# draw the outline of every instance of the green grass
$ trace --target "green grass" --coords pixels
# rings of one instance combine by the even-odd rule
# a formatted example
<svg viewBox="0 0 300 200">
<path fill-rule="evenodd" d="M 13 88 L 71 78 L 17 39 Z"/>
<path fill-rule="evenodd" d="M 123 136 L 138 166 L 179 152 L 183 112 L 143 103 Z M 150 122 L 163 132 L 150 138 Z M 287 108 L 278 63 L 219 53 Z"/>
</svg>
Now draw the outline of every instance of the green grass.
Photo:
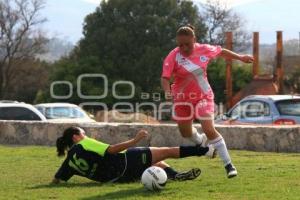
<svg viewBox="0 0 300 200">
<path fill-rule="evenodd" d="M 245 199 L 300 199 L 300 154 L 287 154 L 265 153 L 242 151 L 230 151 L 235 164 L 239 171 L 239 176 L 234 179 L 227 179 L 219 158 L 212 160 L 208 160 L 204 158 L 191 158 L 179 160 L 168 160 L 168 162 L 176 168 L 181 170 L 188 169 L 192 167 L 200 167 L 202 170 L 202 175 L 197 180 L 186 182 L 169 182 L 164 190 L 160 192 L 151 192 L 145 191 L 140 183 L 122 184 L 102 184 L 78 177 L 73 177 L 68 183 L 64 183 L 60 185 L 50 185 L 49 183 L 60 164 L 63 161 L 55 156 L 55 149 L 51 147 L 8 147 L 0 146 L 0 199 L 80 199 L 84 200 L 97 199 L 159 199 L 164 200 L 168 199 L 172 200 L 179 199 L 234 199 L 238 200 Z"/>
</svg>

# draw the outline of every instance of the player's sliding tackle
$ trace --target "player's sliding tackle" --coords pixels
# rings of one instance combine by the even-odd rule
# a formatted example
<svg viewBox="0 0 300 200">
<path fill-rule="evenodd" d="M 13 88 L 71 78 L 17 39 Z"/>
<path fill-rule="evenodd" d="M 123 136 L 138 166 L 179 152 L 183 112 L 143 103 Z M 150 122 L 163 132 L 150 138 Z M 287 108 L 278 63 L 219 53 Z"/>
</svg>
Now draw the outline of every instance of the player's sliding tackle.
<svg viewBox="0 0 300 200">
<path fill-rule="evenodd" d="M 107 144 L 88 137 L 83 129 L 79 127 L 70 127 L 64 131 L 63 135 L 57 139 L 56 143 L 58 156 L 64 156 L 67 151 L 67 156 L 53 179 L 53 183 L 60 183 L 60 181 L 67 181 L 74 175 L 82 176 L 95 181 L 104 182 L 127 182 L 139 180 L 144 170 L 151 166 L 157 166 L 163 168 L 167 174 L 168 179 L 180 181 L 191 180 L 195 179 L 200 175 L 201 171 L 198 167 L 185 172 L 178 172 L 163 161 L 168 158 L 173 158 L 177 159 L 192 156 L 201 156 L 205 155 L 211 158 L 215 157 L 215 151 L 212 146 L 202 147 L 200 145 L 192 146 L 168 147 L 133 147 L 140 141 L 148 137 L 148 133 L 144 130 L 140 130 L 133 139 L 120 143 L 112 145 Z"/>
</svg>

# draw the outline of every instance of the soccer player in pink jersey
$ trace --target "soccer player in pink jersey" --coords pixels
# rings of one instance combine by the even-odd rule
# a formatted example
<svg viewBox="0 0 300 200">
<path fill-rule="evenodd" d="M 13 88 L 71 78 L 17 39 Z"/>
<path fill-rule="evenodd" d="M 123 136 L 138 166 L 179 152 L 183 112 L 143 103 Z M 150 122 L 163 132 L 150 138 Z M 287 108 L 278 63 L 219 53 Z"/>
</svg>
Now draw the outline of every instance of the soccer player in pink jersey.
<svg viewBox="0 0 300 200">
<path fill-rule="evenodd" d="M 173 99 L 173 108 L 175 112 L 173 119 L 177 122 L 180 132 L 183 137 L 188 138 L 196 144 L 204 146 L 208 143 L 214 146 L 223 162 L 227 173 L 227 177 L 230 178 L 237 176 L 237 171 L 232 162 L 224 140 L 220 133 L 215 129 L 214 122 L 214 95 L 207 78 L 207 66 L 212 59 L 219 57 L 227 59 L 235 59 L 247 63 L 253 63 L 253 57 L 249 55 L 241 55 L 220 47 L 206 44 L 200 44 L 196 42 L 195 32 L 193 27 L 189 25 L 179 28 L 176 34 L 176 38 L 178 47 L 172 50 L 165 59 L 163 65 L 163 69 L 161 79 L 163 90 L 164 88 L 166 99 Z M 197 119 L 201 122 L 202 129 L 205 134 L 199 134 L 193 126 L 193 119 Z M 170 80 L 173 75 L 174 81 L 170 88 Z"/>
</svg>

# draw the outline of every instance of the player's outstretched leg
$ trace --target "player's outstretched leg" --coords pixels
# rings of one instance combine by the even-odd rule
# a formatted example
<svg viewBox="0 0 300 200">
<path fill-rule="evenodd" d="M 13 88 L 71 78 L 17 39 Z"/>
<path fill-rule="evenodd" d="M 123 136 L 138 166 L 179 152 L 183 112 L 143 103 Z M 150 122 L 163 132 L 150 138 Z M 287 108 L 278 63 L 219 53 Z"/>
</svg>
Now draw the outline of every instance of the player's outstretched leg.
<svg viewBox="0 0 300 200">
<path fill-rule="evenodd" d="M 198 168 L 194 168 L 188 171 L 182 172 L 178 172 L 162 161 L 169 158 L 175 158 L 175 159 L 193 156 L 202 156 L 207 155 L 205 156 L 213 157 L 217 154 L 212 144 L 207 147 L 203 147 L 199 145 L 195 145 L 197 146 L 191 146 L 169 147 L 150 147 L 150 149 L 152 157 L 152 165 L 158 166 L 162 168 L 166 171 L 167 174 L 169 179 L 175 180 L 179 181 L 192 180 L 196 178 L 201 174 L 201 170 Z"/>
<path fill-rule="evenodd" d="M 211 144 L 207 147 L 203 147 L 199 145 L 195 145 L 197 146 L 190 146 L 170 147 L 150 147 L 150 150 L 152 154 L 152 164 L 154 164 L 169 158 L 176 158 L 174 159 L 181 158 L 195 156 L 202 156 L 206 155 L 207 156 L 213 157 L 217 154 L 213 146 Z"/>
</svg>

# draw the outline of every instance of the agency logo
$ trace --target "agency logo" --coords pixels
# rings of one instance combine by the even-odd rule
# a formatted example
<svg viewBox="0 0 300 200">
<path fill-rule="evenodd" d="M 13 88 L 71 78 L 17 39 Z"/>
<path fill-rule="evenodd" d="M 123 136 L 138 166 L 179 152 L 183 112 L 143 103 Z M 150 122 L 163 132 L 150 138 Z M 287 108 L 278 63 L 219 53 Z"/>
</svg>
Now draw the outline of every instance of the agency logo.
<svg viewBox="0 0 300 200">
<path fill-rule="evenodd" d="M 204 56 L 200 56 L 200 61 L 204 63 L 208 61 L 208 57 Z"/>
</svg>

